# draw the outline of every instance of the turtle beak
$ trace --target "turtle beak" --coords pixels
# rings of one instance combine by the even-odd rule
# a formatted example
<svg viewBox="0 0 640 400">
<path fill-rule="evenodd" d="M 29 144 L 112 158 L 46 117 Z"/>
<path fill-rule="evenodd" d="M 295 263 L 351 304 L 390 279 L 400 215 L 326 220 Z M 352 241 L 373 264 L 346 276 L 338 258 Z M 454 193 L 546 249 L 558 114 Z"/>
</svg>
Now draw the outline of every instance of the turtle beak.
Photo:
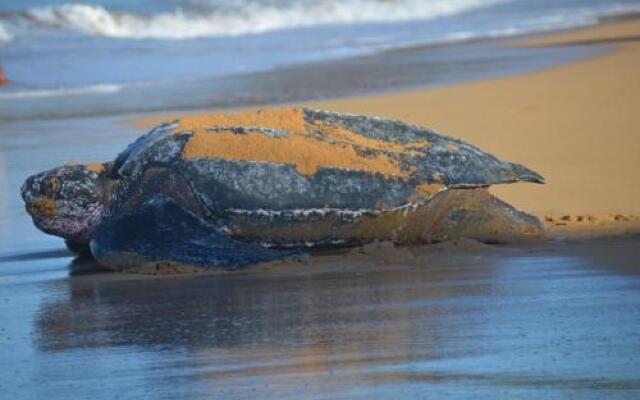
<svg viewBox="0 0 640 400">
<path fill-rule="evenodd" d="M 23 184 L 21 187 L 21 196 L 25 203 L 28 203 L 33 196 L 32 197 L 31 189 L 33 185 L 34 179 L 35 181 L 35 176 L 30 176 Z"/>
</svg>

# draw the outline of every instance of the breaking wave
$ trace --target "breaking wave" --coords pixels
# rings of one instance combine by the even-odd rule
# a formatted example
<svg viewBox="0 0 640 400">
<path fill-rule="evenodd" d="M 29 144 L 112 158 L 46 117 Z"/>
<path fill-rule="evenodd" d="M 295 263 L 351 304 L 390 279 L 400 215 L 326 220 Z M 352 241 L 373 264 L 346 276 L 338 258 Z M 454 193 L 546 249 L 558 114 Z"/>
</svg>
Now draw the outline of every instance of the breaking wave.
<svg viewBox="0 0 640 400">
<path fill-rule="evenodd" d="M 245 2 L 232 2 L 227 7 L 194 13 L 177 10 L 173 12 L 147 15 L 141 14 L 112 12 L 100 6 L 84 4 L 68 4 L 57 6 L 35 8 L 22 12 L 23 19 L 39 26 L 69 29 L 87 34 L 116 38 L 181 40 L 200 37 L 227 36 L 257 33 L 290 28 L 329 24 L 402 21 L 407 20 L 425 20 L 458 14 L 512 0 L 312 0 L 301 2 L 288 2 L 278 3 L 249 0 Z"/>
<path fill-rule="evenodd" d="M 118 92 L 122 89 L 122 85 L 110 84 L 99 84 L 97 85 L 93 85 L 81 87 L 73 88 L 43 89 L 38 89 L 10 92 L 4 93 L 0 93 L 0 99 L 12 99 L 35 98 L 39 98 L 63 96 L 67 96 L 93 94 L 109 94 Z"/>
</svg>

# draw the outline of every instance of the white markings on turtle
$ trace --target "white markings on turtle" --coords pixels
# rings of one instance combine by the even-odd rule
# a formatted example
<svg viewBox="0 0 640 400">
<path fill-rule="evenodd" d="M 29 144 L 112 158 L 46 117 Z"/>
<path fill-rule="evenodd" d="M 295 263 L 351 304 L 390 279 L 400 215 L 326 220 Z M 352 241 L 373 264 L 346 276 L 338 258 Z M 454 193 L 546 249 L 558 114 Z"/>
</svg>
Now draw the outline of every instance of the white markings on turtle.
<svg viewBox="0 0 640 400">
<path fill-rule="evenodd" d="M 326 217 L 333 214 L 341 217 L 355 219 L 365 216 L 376 216 L 383 213 L 394 212 L 399 212 L 406 216 L 408 212 L 413 211 L 425 203 L 423 202 L 413 202 L 389 209 L 358 209 L 354 210 L 350 209 L 328 208 L 292 209 L 277 210 L 261 209 L 242 209 L 232 208 L 225 210 L 230 213 L 236 215 L 251 217 L 282 218 L 294 218 L 315 216 Z"/>
</svg>

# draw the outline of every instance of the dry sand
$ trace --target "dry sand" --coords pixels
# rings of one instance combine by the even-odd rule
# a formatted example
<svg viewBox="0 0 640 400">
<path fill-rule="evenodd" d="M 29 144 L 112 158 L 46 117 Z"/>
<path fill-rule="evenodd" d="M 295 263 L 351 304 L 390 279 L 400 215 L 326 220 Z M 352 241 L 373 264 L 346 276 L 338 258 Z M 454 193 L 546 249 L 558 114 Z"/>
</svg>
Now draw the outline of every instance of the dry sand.
<svg viewBox="0 0 640 400">
<path fill-rule="evenodd" d="M 634 20 L 531 39 L 515 44 L 524 46 L 576 44 L 587 45 L 606 43 L 611 51 L 586 61 L 559 66 L 528 74 L 435 88 L 428 88 L 378 95 L 353 97 L 305 104 L 310 107 L 353 113 L 390 117 L 433 128 L 448 135 L 461 138 L 505 160 L 520 162 L 545 176 L 548 183 L 544 185 L 524 184 L 494 186 L 491 191 L 516 207 L 535 213 L 561 234 L 576 232 L 590 234 L 595 232 L 622 233 L 639 230 L 640 221 L 640 180 L 638 176 L 640 169 L 640 21 Z M 137 121 L 137 125 L 149 125 L 168 116 Z"/>
</svg>

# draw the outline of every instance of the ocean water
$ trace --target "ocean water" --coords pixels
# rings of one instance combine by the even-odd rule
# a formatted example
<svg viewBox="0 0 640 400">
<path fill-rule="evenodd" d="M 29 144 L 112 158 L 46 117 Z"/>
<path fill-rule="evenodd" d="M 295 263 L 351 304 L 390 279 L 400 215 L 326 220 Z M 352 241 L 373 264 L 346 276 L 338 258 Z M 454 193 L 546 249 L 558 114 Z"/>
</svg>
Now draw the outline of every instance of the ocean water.
<svg viewBox="0 0 640 400">
<path fill-rule="evenodd" d="M 47 118 L 252 104 L 296 100 L 325 96 L 314 87 L 306 92 L 273 91 L 257 95 L 250 92 L 259 76 L 263 82 L 265 73 L 296 67 L 356 59 L 408 47 L 435 46 L 491 37 L 506 37 L 517 34 L 596 24 L 601 17 L 640 11 L 640 0 L 259 0 L 96 0 L 73 3 L 56 0 L 0 0 L 0 63 L 12 83 L 0 89 L 0 119 Z M 375 75 L 365 83 L 340 85 L 344 92 L 356 92 L 383 86 Z M 429 78 L 405 84 L 440 83 Z M 390 80 L 399 74 L 392 70 L 383 78 Z"/>
</svg>

